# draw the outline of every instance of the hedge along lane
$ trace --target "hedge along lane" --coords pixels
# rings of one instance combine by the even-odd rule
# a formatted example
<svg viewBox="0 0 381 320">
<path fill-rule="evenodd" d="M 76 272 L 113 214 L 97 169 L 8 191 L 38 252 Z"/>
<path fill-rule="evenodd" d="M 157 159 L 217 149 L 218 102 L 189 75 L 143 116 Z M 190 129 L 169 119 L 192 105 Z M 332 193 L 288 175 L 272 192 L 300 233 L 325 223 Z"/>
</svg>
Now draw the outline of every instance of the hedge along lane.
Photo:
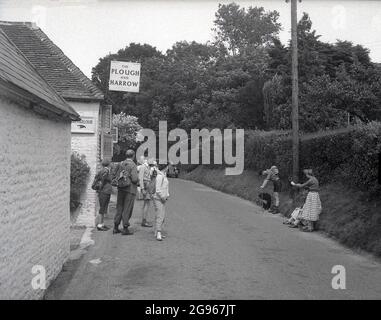
<svg viewBox="0 0 381 320">
<path fill-rule="evenodd" d="M 354 188 L 368 193 L 373 197 L 381 194 L 381 187 L 378 183 L 378 156 L 381 151 L 381 122 L 371 122 L 371 123 L 350 128 L 302 136 L 300 142 L 300 167 L 312 167 L 322 183 L 334 181 L 340 181 Z M 251 131 L 245 133 L 245 169 L 261 170 L 272 165 L 277 165 L 284 180 L 292 174 L 292 141 L 286 132 L 271 132 Z"/>
</svg>

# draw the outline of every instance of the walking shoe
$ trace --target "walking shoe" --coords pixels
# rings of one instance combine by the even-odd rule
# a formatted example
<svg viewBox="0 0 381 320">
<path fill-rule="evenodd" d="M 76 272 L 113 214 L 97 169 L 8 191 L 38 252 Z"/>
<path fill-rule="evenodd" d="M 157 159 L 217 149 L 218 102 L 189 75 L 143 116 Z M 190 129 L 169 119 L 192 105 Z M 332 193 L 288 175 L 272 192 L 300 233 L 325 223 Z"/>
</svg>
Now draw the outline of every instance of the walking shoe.
<svg viewBox="0 0 381 320">
<path fill-rule="evenodd" d="M 277 214 L 280 213 L 279 208 L 280 207 L 275 206 L 268 211 L 273 214 Z"/>
<path fill-rule="evenodd" d="M 97 225 L 97 230 L 100 231 L 106 231 L 110 229 L 106 226 L 104 225 Z"/>
<path fill-rule="evenodd" d="M 304 227 L 300 230 L 303 232 L 313 232 L 313 229 L 312 229 L 308 227 Z"/>
<path fill-rule="evenodd" d="M 158 231 L 156 237 L 156 238 L 158 241 L 162 241 L 162 236 L 160 231 Z"/>
<path fill-rule="evenodd" d="M 120 233 L 123 235 L 133 235 L 134 233 L 126 228 Z"/>
<path fill-rule="evenodd" d="M 161 230 L 161 238 L 164 239 L 167 237 Z M 158 231 L 154 231 L 154 237 L 158 237 L 157 236 Z"/>
<path fill-rule="evenodd" d="M 113 234 L 117 234 L 122 232 L 118 229 L 120 228 L 114 228 L 113 230 Z"/>
<path fill-rule="evenodd" d="M 153 225 L 145 221 L 141 223 L 141 226 L 144 227 L 152 227 Z"/>
</svg>

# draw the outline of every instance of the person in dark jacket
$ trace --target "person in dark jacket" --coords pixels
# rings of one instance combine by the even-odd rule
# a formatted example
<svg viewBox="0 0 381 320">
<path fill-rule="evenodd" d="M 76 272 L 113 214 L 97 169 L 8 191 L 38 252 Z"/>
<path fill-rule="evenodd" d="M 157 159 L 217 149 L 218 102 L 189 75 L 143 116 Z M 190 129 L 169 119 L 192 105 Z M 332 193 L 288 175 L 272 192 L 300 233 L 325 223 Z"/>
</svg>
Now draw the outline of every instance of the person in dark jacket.
<svg viewBox="0 0 381 320">
<path fill-rule="evenodd" d="M 116 214 L 114 218 L 114 225 L 113 234 L 122 233 L 122 235 L 131 235 L 134 233 L 127 228 L 130 226 L 129 221 L 131 217 L 133 211 L 134 203 L 137 191 L 137 186 L 139 179 L 138 174 L 137 167 L 133 160 L 135 156 L 135 152 L 130 149 L 126 151 L 126 160 L 121 162 L 118 166 L 116 170 L 116 179 L 119 180 L 117 197 Z M 123 180 L 128 181 L 127 185 L 122 186 L 119 181 Z M 121 221 L 123 222 L 123 231 L 120 231 L 119 228 Z"/>
<path fill-rule="evenodd" d="M 98 195 L 99 205 L 100 205 L 98 219 L 97 230 L 101 231 L 105 231 L 109 229 L 108 227 L 104 225 L 104 215 L 107 214 L 109 204 L 112 191 L 112 187 L 111 183 L 112 179 L 110 172 L 110 168 L 109 168 L 111 161 L 105 158 L 102 162 L 102 167 L 97 173 L 95 179 L 101 182 L 101 188 L 97 191 Z"/>
</svg>

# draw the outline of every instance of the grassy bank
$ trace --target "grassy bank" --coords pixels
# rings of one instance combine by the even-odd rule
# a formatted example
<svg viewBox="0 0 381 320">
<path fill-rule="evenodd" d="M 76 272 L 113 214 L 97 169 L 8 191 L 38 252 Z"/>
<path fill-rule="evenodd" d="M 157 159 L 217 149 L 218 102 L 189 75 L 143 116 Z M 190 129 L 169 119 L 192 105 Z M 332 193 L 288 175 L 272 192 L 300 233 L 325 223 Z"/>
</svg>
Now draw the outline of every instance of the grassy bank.
<svg viewBox="0 0 381 320">
<path fill-rule="evenodd" d="M 355 190 L 350 190 L 346 187 L 341 185 L 329 184 L 322 186 L 320 194 L 323 207 L 323 211 L 320 217 L 319 225 L 319 229 L 331 237 L 353 249 L 362 249 L 381 257 L 381 201 L 367 201 L 366 194 Z M 256 199 L 262 180 L 255 171 L 246 170 L 242 175 L 236 176 L 225 176 L 224 169 L 213 169 L 202 166 L 198 166 L 197 168 L 187 173 L 183 173 L 183 178 L 198 182 L 227 193 L 236 195 L 245 199 L 252 201 Z M 281 204 L 280 209 L 282 214 L 289 215 L 294 207 L 291 200 L 289 191 L 283 191 L 280 196 Z M 297 198 L 295 205 L 302 205 L 304 198 L 301 193 Z M 268 186 L 266 191 L 271 193 L 271 186 Z"/>
</svg>

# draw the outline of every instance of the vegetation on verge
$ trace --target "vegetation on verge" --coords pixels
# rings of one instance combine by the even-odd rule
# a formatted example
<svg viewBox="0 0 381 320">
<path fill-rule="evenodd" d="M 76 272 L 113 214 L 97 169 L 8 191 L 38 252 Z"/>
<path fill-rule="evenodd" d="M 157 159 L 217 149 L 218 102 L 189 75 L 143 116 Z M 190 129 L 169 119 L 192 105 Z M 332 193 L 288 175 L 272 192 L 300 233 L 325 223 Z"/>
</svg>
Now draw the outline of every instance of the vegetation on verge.
<svg viewBox="0 0 381 320">
<path fill-rule="evenodd" d="M 85 190 L 90 172 L 90 168 L 85 159 L 85 155 L 81 155 L 74 151 L 71 156 L 70 184 L 70 211 L 72 212 L 76 210 L 81 204 L 80 199 L 82 194 Z"/>
<path fill-rule="evenodd" d="M 381 122 L 372 122 L 366 125 L 360 125 L 336 132 L 309 135 L 301 138 L 300 159 L 301 168 L 306 167 L 312 168 L 321 183 L 336 182 L 342 182 L 348 186 L 357 188 L 371 197 L 381 196 L 381 186 L 378 182 L 378 156 L 381 152 Z M 292 172 L 292 144 L 291 137 L 285 132 L 272 132 L 248 131 L 245 138 L 245 168 L 259 171 L 274 165 L 279 167 L 281 177 L 285 182 Z"/>
<path fill-rule="evenodd" d="M 342 243 L 352 248 L 360 248 L 381 256 L 381 187 L 378 182 L 378 157 L 381 152 L 381 122 L 372 122 L 366 125 L 361 125 L 333 132 L 324 132 L 311 134 L 301 137 L 301 166 L 312 167 L 321 184 L 320 195 L 323 207 L 318 227 L 327 234 Z M 221 191 L 236 195 L 251 201 L 256 201 L 258 194 L 258 189 L 264 178 L 258 174 L 261 170 L 276 164 L 280 170 L 280 175 L 283 181 L 283 189 L 280 195 L 281 199 L 280 211 L 286 216 L 290 214 L 295 207 L 303 205 L 305 196 L 303 192 L 299 193 L 294 204 L 291 199 L 291 188 L 287 179 L 292 170 L 292 152 L 289 132 L 280 132 L 248 131 L 245 137 L 245 171 L 239 176 L 226 176 L 224 170 L 211 165 L 184 167 L 183 177 L 212 187 Z M 271 193 L 271 183 L 266 189 Z"/>
<path fill-rule="evenodd" d="M 323 207 L 323 211 L 320 217 L 318 228 L 329 236 L 353 249 L 362 249 L 381 257 L 381 216 L 379 208 L 381 207 L 381 199 L 375 199 L 367 202 L 363 192 L 355 190 L 346 186 L 337 183 L 333 184 L 323 185 L 320 192 Z M 218 190 L 241 197 L 248 200 L 253 201 L 257 198 L 260 186 L 263 181 L 263 177 L 258 176 L 258 173 L 252 170 L 245 170 L 243 174 L 238 176 L 226 176 L 223 169 L 209 168 L 206 166 L 198 166 L 197 168 L 188 172 L 183 172 L 182 177 L 211 187 Z M 287 216 L 291 213 L 294 207 L 287 188 L 280 193 L 280 209 L 283 214 Z M 300 192 L 296 200 L 296 206 L 302 206 L 304 202 L 305 194 Z M 264 191 L 271 193 L 271 184 Z"/>
</svg>

